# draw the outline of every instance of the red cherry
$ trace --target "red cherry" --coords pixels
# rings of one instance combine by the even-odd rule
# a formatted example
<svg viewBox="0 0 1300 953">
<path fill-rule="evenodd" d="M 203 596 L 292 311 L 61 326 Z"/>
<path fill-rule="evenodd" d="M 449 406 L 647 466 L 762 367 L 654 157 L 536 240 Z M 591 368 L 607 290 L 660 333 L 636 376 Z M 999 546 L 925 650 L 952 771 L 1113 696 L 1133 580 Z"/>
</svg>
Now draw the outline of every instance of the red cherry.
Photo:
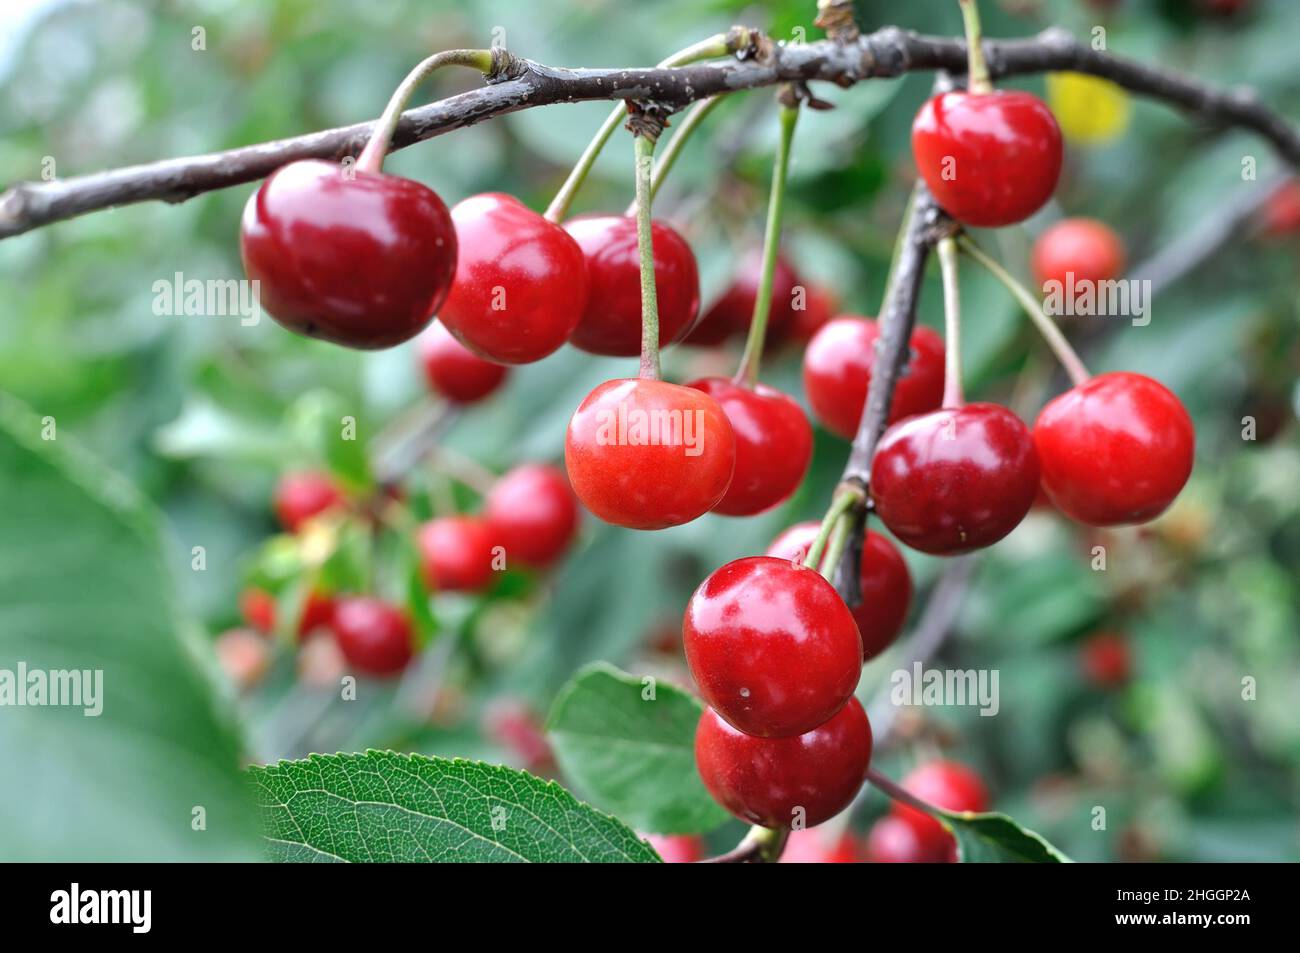
<svg viewBox="0 0 1300 953">
<path fill-rule="evenodd" d="M 1027 515 L 1037 493 L 1039 467 L 1032 437 L 1027 427 L 1010 411 L 996 404 L 976 403 L 953 409 L 944 409 L 905 420 L 891 427 L 880 440 L 871 468 L 870 491 L 881 520 L 904 544 L 933 555 L 953 555 L 988 546 L 1006 536 Z"/>
<path fill-rule="evenodd" d="M 1280 238 L 1300 231 L 1300 179 L 1290 179 L 1278 187 L 1270 197 L 1267 204 L 1262 211 L 1262 230 L 1264 235 L 1271 238 Z"/>
<path fill-rule="evenodd" d="M 1042 233 L 1033 246 L 1032 265 L 1037 280 L 1042 287 L 1051 281 L 1058 282 L 1064 287 L 1085 285 L 1095 287 L 1097 283 L 1118 278 L 1124 269 L 1126 256 L 1124 244 L 1117 234 L 1106 225 L 1093 219 L 1075 218 L 1059 221 Z"/>
<path fill-rule="evenodd" d="M 732 283 L 704 315 L 685 339 L 687 344 L 703 346 L 715 345 L 736 336 L 743 336 L 748 333 L 762 272 L 762 250 L 750 249 L 740 257 Z M 769 342 L 781 339 L 795 321 L 794 294 L 800 280 L 789 262 L 778 254 L 773 273 L 773 287 L 766 337 Z"/>
<path fill-rule="evenodd" d="M 930 805 L 954 812 L 983 812 L 988 810 L 989 800 L 987 790 L 979 776 L 971 769 L 956 762 L 940 760 L 921 765 L 903 779 L 900 785 L 908 792 Z M 910 825 L 922 845 L 925 855 L 937 859 L 950 857 L 955 847 L 952 837 L 937 819 L 929 814 L 895 800 L 891 806 L 891 815 Z"/>
<path fill-rule="evenodd" d="M 1055 398 L 1042 410 L 1033 431 L 1041 467 L 1043 486 L 1054 505 L 1074 520 L 1088 525 L 1103 526 L 1145 522 L 1162 513 L 1178 495 L 1192 471 L 1195 437 L 1192 421 L 1178 398 L 1157 381 L 1136 373 L 1118 372 L 1099 375 Z"/>
<path fill-rule="evenodd" d="M 695 745 L 697 770 L 713 798 L 738 818 L 770 828 L 789 828 L 797 820 L 812 828 L 845 809 L 861 787 L 871 756 L 872 738 L 867 716 L 856 698 L 851 698 L 831 720 L 796 737 L 762 738 L 746 734 L 729 725 L 711 709 L 706 709 L 698 724 Z"/>
<path fill-rule="evenodd" d="M 861 568 L 862 604 L 851 610 L 863 641 L 864 661 L 878 656 L 893 643 L 901 631 L 910 605 L 913 587 L 909 570 L 897 547 L 886 537 L 879 533 L 867 531 L 864 540 Z M 818 522 L 805 522 L 794 525 L 778 536 L 767 550 L 767 556 L 802 563 L 820 528 Z"/>
<path fill-rule="evenodd" d="M 944 861 L 948 852 L 948 844 L 944 843 L 942 851 L 936 852 L 928 851 L 928 845 L 908 821 L 892 816 L 885 816 L 876 821 L 868 832 L 866 847 L 867 861 L 874 863 L 926 863 Z"/>
<path fill-rule="evenodd" d="M 858 863 L 862 860 L 858 844 L 852 834 L 845 832 L 833 836 L 824 828 L 806 828 L 791 832 L 778 863 Z"/>
<path fill-rule="evenodd" d="M 297 632 L 300 643 L 319 631 L 329 627 L 332 621 L 335 608 L 335 599 L 316 590 L 310 590 L 304 603 L 299 621 Z"/>
<path fill-rule="evenodd" d="M 541 464 L 525 464 L 510 471 L 497 481 L 486 497 L 484 516 L 494 539 L 504 548 L 506 557 L 537 568 L 548 566 L 562 555 L 572 541 L 578 525 L 577 505 L 565 474 L 554 467 Z"/>
<path fill-rule="evenodd" d="M 247 276 L 259 284 L 259 301 L 281 325 L 295 332 L 355 348 L 383 349 L 405 341 L 420 333 L 446 298 L 457 262 L 457 239 L 450 214 L 441 199 L 424 185 L 405 178 L 355 169 L 346 171 L 336 163 L 317 160 L 292 161 L 272 174 L 246 203 L 241 226 L 241 252 Z"/>
<path fill-rule="evenodd" d="M 875 321 L 853 315 L 834 318 L 813 337 L 804 355 L 803 376 L 805 392 L 817 418 L 826 429 L 846 439 L 855 437 L 864 406 L 875 359 L 879 328 Z M 910 339 L 910 355 L 895 389 L 888 422 L 939 408 L 942 401 L 944 384 L 944 345 L 941 336 L 927 327 L 916 327 Z"/>
<path fill-rule="evenodd" d="M 486 398 L 499 389 L 507 376 L 508 367 L 483 359 L 460 343 L 442 324 L 437 323 L 422 335 L 419 341 L 419 353 L 428 384 L 432 390 L 457 403 L 470 404 Z"/>
<path fill-rule="evenodd" d="M 725 720 L 747 734 L 763 737 L 791 737 L 810 730 L 832 718 L 853 694 L 862 668 L 862 643 L 853 617 L 832 585 L 815 570 L 788 561 L 763 556 L 739 558 L 715 571 L 697 589 L 687 606 L 683 624 L 683 643 L 688 664 L 705 701 Z"/>
<path fill-rule="evenodd" d="M 265 591 L 253 588 L 244 591 L 240 597 L 241 612 L 246 623 L 253 628 L 265 634 L 272 633 L 276 627 L 277 606 L 274 597 Z M 308 594 L 302 608 L 297 630 L 300 642 L 329 624 L 333 614 L 334 603 L 332 598 L 313 589 Z"/>
<path fill-rule="evenodd" d="M 554 766 L 554 756 L 541 723 L 531 708 L 523 701 L 511 698 L 504 698 L 490 703 L 484 715 L 485 733 L 497 743 L 511 752 L 525 769 L 535 773 L 552 770 Z"/>
<path fill-rule="evenodd" d="M 1062 165 L 1062 141 L 1059 127 L 1048 106 L 1027 91 L 997 90 L 986 93 L 955 91 L 938 94 L 924 103 L 913 122 L 912 145 L 917 167 L 939 206 L 959 222 L 976 227 L 999 227 L 1023 221 L 1047 203 L 1055 189 Z"/>
<path fill-rule="evenodd" d="M 588 282 L 582 250 L 564 229 L 539 215 L 508 194 L 488 193 L 461 200 L 451 211 L 460 247 L 452 288 L 438 316 L 456 338 L 480 356 L 504 364 L 527 364 L 549 355 L 566 342 L 582 316 L 587 296 Z"/>
<path fill-rule="evenodd" d="M 449 516 L 430 520 L 421 527 L 418 534 L 418 543 L 422 559 L 425 581 L 430 590 L 474 592 L 487 588 L 492 576 L 495 541 L 492 531 L 484 520 L 470 516 Z"/>
<path fill-rule="evenodd" d="M 566 433 L 565 460 L 570 483 L 582 504 L 604 521 L 635 529 L 660 529 L 689 522 L 716 506 L 729 486 L 735 466 L 736 441 L 724 410 L 714 399 L 697 390 L 656 380 L 621 379 L 608 381 L 596 387 L 574 413 Z"/>
<path fill-rule="evenodd" d="M 218 665 L 234 685 L 241 690 L 250 688 L 265 676 L 271 665 L 271 654 L 265 639 L 261 634 L 244 628 L 235 628 L 218 635 L 213 647 Z"/>
<path fill-rule="evenodd" d="M 804 307 L 795 309 L 793 322 L 789 329 L 789 336 L 793 341 L 808 342 L 838 312 L 838 298 L 830 289 L 809 285 L 805 287 Z"/>
<path fill-rule="evenodd" d="M 574 238 L 584 255 L 590 285 L 585 308 L 570 341 L 575 347 L 598 355 L 639 356 L 641 343 L 641 296 L 637 226 L 634 218 L 622 216 L 588 216 L 567 221 L 563 227 Z M 699 313 L 700 300 L 699 279 L 695 256 L 686 240 L 668 224 L 657 220 L 652 222 L 652 240 L 661 347 L 670 344 L 692 325 Z"/>
<path fill-rule="evenodd" d="M 1131 672 L 1131 657 L 1128 642 L 1120 633 L 1104 631 L 1091 635 L 1081 646 L 1081 661 L 1084 673 L 1093 684 L 1104 689 L 1116 688 L 1129 680 Z"/>
<path fill-rule="evenodd" d="M 796 490 L 807 471 L 812 455 L 812 429 L 804 413 L 795 401 L 779 391 L 759 383 L 750 388 L 726 378 L 712 377 L 691 382 L 686 386 L 702 391 L 716 400 L 725 412 L 735 434 L 736 454 L 735 471 L 726 495 L 714 508 L 714 512 L 735 516 L 748 516 L 767 510 L 785 500 Z"/>
<path fill-rule="evenodd" d="M 275 631 L 276 603 L 274 597 L 263 589 L 249 588 L 240 593 L 239 600 L 240 612 L 245 623 L 254 630 L 266 634 Z"/>
<path fill-rule="evenodd" d="M 642 834 L 641 836 L 653 847 L 665 863 L 694 863 L 703 860 L 705 856 L 703 841 L 696 835 L 670 835 Z"/>
<path fill-rule="evenodd" d="M 306 521 L 342 504 L 344 500 L 342 495 L 330 477 L 322 473 L 310 471 L 285 474 L 281 479 L 274 492 L 274 506 L 281 525 L 289 532 L 297 532 Z"/>
<path fill-rule="evenodd" d="M 408 620 L 400 610 L 380 600 L 369 597 L 349 597 L 337 601 L 331 626 L 337 643 L 347 662 L 365 674 L 384 676 L 398 673 L 406 667 L 413 655 L 413 638 Z"/>
</svg>

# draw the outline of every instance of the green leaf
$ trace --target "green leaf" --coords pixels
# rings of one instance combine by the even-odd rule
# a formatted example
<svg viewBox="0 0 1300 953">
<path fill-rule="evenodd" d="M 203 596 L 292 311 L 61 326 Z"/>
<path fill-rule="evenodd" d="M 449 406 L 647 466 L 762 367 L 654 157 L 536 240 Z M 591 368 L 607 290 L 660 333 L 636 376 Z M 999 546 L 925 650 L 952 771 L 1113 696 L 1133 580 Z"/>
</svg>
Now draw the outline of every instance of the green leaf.
<svg viewBox="0 0 1300 953">
<path fill-rule="evenodd" d="M 725 822 L 730 816 L 710 797 L 695 768 L 694 736 L 702 708 L 693 697 L 667 683 L 655 682 L 653 700 L 645 699 L 642 679 L 601 662 L 583 668 L 558 695 L 547 722 L 548 734 L 561 769 L 577 790 L 599 807 L 614 812 L 640 830 L 662 834 L 705 833 Z"/>
<path fill-rule="evenodd" d="M 365 754 L 312 755 L 305 760 L 249 768 L 272 858 L 279 861 L 426 862 L 658 862 L 657 854 L 623 823 L 580 802 L 558 785 L 511 768 L 483 763 L 368 750 Z"/>
<path fill-rule="evenodd" d="M 0 786 L 0 852 L 7 860 L 156 861 L 256 859 L 251 809 L 239 773 L 240 739 L 213 682 L 210 650 L 182 627 L 154 515 L 131 487 L 70 447 L 62 428 L 50 440 L 46 423 L 12 401 L 0 400 L 0 540 L 0 669 L 11 672 L 79 671 L 84 684 L 102 689 L 93 705 L 65 706 L 0 707 L 0 758 L 6 783 Z M 189 571 L 189 548 L 204 540 L 184 540 L 183 571 Z"/>
<path fill-rule="evenodd" d="M 1070 859 L 1037 833 L 1022 827 L 1009 817 L 999 813 L 981 813 L 938 811 L 941 820 L 957 839 L 960 861 L 966 863 L 1070 863 Z"/>
</svg>

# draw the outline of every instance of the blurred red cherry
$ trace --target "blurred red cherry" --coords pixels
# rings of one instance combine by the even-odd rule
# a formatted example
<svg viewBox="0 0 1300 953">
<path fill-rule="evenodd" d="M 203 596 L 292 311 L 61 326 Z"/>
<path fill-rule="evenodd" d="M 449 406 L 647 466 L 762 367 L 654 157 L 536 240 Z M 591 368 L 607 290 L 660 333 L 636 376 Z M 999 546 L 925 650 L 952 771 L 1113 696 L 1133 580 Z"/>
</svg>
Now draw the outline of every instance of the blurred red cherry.
<svg viewBox="0 0 1300 953">
<path fill-rule="evenodd" d="M 461 404 L 472 404 L 489 396 L 500 388 L 508 373 L 508 367 L 481 358 L 458 341 L 441 323 L 437 323 L 421 336 L 419 343 L 420 358 L 429 387 L 449 400 Z"/>
</svg>

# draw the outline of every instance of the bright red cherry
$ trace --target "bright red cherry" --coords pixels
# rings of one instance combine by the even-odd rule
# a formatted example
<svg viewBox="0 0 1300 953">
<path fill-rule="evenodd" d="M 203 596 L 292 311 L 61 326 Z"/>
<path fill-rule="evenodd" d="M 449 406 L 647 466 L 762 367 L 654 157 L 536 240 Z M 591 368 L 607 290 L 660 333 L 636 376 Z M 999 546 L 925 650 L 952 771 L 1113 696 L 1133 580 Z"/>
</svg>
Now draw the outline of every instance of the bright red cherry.
<svg viewBox="0 0 1300 953">
<path fill-rule="evenodd" d="M 494 535 L 486 522 L 478 517 L 458 515 L 436 518 L 425 523 L 419 530 L 418 541 L 426 584 L 431 590 L 475 592 L 486 589 L 493 575 Z"/>
<path fill-rule="evenodd" d="M 897 547 L 886 537 L 879 533 L 867 531 L 864 541 L 861 565 L 861 588 L 863 600 L 859 606 L 851 610 L 862 639 L 865 661 L 876 657 L 893 643 L 901 631 L 910 606 L 913 588 L 909 570 Z M 820 528 L 819 523 L 810 521 L 794 525 L 777 537 L 768 549 L 767 556 L 802 563 Z"/>
<path fill-rule="evenodd" d="M 904 544 L 933 555 L 955 555 L 990 545 L 1010 533 L 1028 513 L 1037 493 L 1039 466 L 1030 430 L 1010 411 L 996 404 L 975 403 L 959 408 L 948 408 L 901 421 L 883 434 L 872 463 L 870 489 L 880 519 Z"/>
<path fill-rule="evenodd" d="M 274 597 L 263 589 L 249 588 L 240 593 L 239 602 L 241 615 L 246 624 L 254 630 L 266 634 L 274 631 L 276 618 L 276 603 Z"/>
<path fill-rule="evenodd" d="M 846 439 L 855 437 L 864 406 L 874 364 L 879 330 L 875 321 L 855 315 L 844 315 L 829 321 L 812 339 L 804 355 L 803 376 L 805 392 L 817 418 L 826 429 Z M 910 355 L 895 389 L 888 422 L 939 408 L 942 401 L 944 385 L 944 345 L 941 336 L 927 327 L 916 327 L 910 339 Z"/>
<path fill-rule="evenodd" d="M 1043 206 L 1055 190 L 1062 164 L 1062 140 L 1059 126 L 1047 105 L 1030 93 L 1011 90 L 996 90 L 985 93 L 950 91 L 933 96 L 921 108 L 913 123 L 912 144 L 917 167 L 939 206 L 963 224 L 980 227 L 999 227 L 1023 221 Z"/>
<path fill-rule="evenodd" d="M 451 211 L 460 247 L 452 288 L 438 316 L 456 338 L 480 356 L 504 364 L 527 364 L 551 354 L 567 341 L 582 316 L 589 288 L 583 251 L 563 228 L 549 221 L 508 194 L 490 193 L 463 199 Z"/>
<path fill-rule="evenodd" d="M 805 828 L 791 832 L 779 859 L 778 863 L 859 863 L 862 859 L 858 844 L 852 834 L 846 831 L 834 836 L 824 828 Z"/>
<path fill-rule="evenodd" d="M 725 720 L 747 734 L 763 737 L 791 737 L 810 730 L 830 719 L 854 693 L 862 668 L 862 643 L 853 617 L 832 585 L 816 571 L 789 561 L 762 556 L 741 558 L 723 566 L 704 580 L 688 603 L 683 624 L 683 641 L 687 662 L 705 701 Z"/>
<path fill-rule="evenodd" d="M 938 760 L 921 765 L 906 776 L 900 784 L 904 789 L 919 799 L 933 806 L 956 812 L 983 812 L 988 810 L 989 800 L 987 790 L 979 776 L 972 769 L 952 761 Z M 955 843 L 951 836 L 938 820 L 931 815 L 895 800 L 891 806 L 891 815 L 910 825 L 921 842 L 925 855 L 937 859 L 954 859 Z"/>
<path fill-rule="evenodd" d="M 868 833 L 866 845 L 867 861 L 873 863 L 918 863 L 943 862 L 948 852 L 948 845 L 944 843 L 942 851 L 930 853 L 928 844 L 917 832 L 911 823 L 900 818 L 886 815 L 874 823 Z"/>
<path fill-rule="evenodd" d="M 412 632 L 406 616 L 398 609 L 378 599 L 367 597 L 351 597 L 338 600 L 331 625 L 337 643 L 347 662 L 365 674 L 384 676 L 396 674 L 404 669 L 411 660 L 414 648 Z"/>
<path fill-rule="evenodd" d="M 292 162 L 273 173 L 247 202 L 241 223 L 241 252 L 247 276 L 259 284 L 259 301 L 282 326 L 299 333 L 355 348 L 376 349 L 400 344 L 420 333 L 446 298 L 456 266 L 457 238 L 450 214 L 440 198 L 424 185 L 402 177 L 354 169 L 317 159 Z"/>
<path fill-rule="evenodd" d="M 1032 266 L 1040 287 L 1052 281 L 1059 282 L 1064 288 L 1086 286 L 1096 287 L 1097 283 L 1118 278 L 1124 269 L 1126 256 L 1124 243 L 1114 231 L 1102 222 L 1085 218 L 1072 218 L 1057 222 L 1041 234 L 1034 244 L 1032 255 Z"/>
<path fill-rule="evenodd" d="M 1081 645 L 1081 661 L 1084 673 L 1094 685 L 1106 689 L 1118 687 L 1128 681 L 1131 674 L 1131 655 L 1128 642 L 1123 635 L 1116 632 L 1102 631 L 1092 635 Z"/>
<path fill-rule="evenodd" d="M 812 455 L 812 430 L 803 410 L 794 400 L 777 390 L 760 383 L 750 388 L 727 378 L 713 377 L 690 382 L 687 386 L 705 392 L 719 403 L 729 419 L 735 436 L 736 458 L 734 475 L 725 496 L 714 508 L 714 512 L 735 516 L 748 516 L 767 510 L 785 500 L 796 490 L 807 471 Z"/>
<path fill-rule="evenodd" d="M 856 698 L 851 698 L 832 719 L 813 729 L 795 737 L 763 738 L 745 734 L 730 725 L 711 709 L 706 709 L 698 724 L 695 745 L 697 770 L 713 798 L 738 818 L 770 828 L 790 828 L 797 820 L 807 827 L 815 827 L 846 808 L 862 785 L 872 752 L 872 734 L 865 712 Z"/>
<path fill-rule="evenodd" d="M 1289 179 L 1276 188 L 1261 213 L 1263 234 L 1271 238 L 1281 238 L 1300 231 L 1300 179 Z"/>
<path fill-rule="evenodd" d="M 704 845 L 700 838 L 694 835 L 670 835 L 642 834 L 641 836 L 652 846 L 665 863 L 697 863 L 705 858 Z"/>
<path fill-rule="evenodd" d="M 567 221 L 563 227 L 574 238 L 585 256 L 589 285 L 586 307 L 570 341 L 575 347 L 596 354 L 616 356 L 638 356 L 641 349 L 641 296 L 637 226 L 634 218 L 623 216 L 586 216 Z M 668 224 L 657 220 L 652 222 L 652 240 L 661 347 L 672 343 L 691 326 L 699 314 L 700 298 L 698 270 L 695 256 L 686 240 Z"/>
<path fill-rule="evenodd" d="M 274 495 L 274 506 L 281 525 L 289 532 L 297 532 L 304 522 L 344 503 L 344 498 L 335 483 L 325 474 L 313 471 L 303 471 L 284 475 L 277 485 Z"/>
<path fill-rule="evenodd" d="M 838 298 L 830 289 L 806 284 L 803 308 L 795 308 L 793 322 L 789 329 L 789 338 L 794 341 L 807 342 L 838 312 Z"/>
<path fill-rule="evenodd" d="M 687 344 L 703 346 L 716 345 L 733 337 L 742 336 L 748 333 L 762 272 L 762 252 L 758 249 L 750 249 L 741 255 L 732 283 L 701 319 L 685 340 Z M 795 321 L 794 298 L 800 279 L 788 261 L 778 255 L 773 272 L 773 288 L 766 337 L 769 342 L 783 338 Z"/>
<path fill-rule="evenodd" d="M 484 515 L 493 537 L 504 549 L 507 560 L 515 560 L 525 565 L 542 568 L 557 560 L 570 545 L 578 526 L 577 504 L 565 474 L 557 468 L 541 464 L 525 464 L 510 471 L 496 482 L 486 497 Z"/>
<path fill-rule="evenodd" d="M 486 398 L 500 388 L 508 373 L 508 367 L 483 359 L 460 343 L 441 323 L 437 323 L 419 338 L 420 359 L 430 388 L 451 401 L 462 404 L 470 404 Z"/>
<path fill-rule="evenodd" d="M 716 506 L 729 487 L 736 462 L 736 440 L 724 409 L 710 396 L 694 389 L 657 380 L 620 378 L 597 386 L 575 411 L 566 433 L 565 460 L 570 483 L 582 504 L 605 522 L 636 529 L 660 529 L 689 522 Z"/>
<path fill-rule="evenodd" d="M 1103 526 L 1145 522 L 1162 513 L 1178 495 L 1192 471 L 1195 439 L 1192 422 L 1179 399 L 1159 382 L 1136 373 L 1118 372 L 1099 375 L 1055 398 L 1042 410 L 1033 431 L 1041 467 L 1043 487 L 1055 506 L 1074 520 L 1088 525 Z"/>
</svg>

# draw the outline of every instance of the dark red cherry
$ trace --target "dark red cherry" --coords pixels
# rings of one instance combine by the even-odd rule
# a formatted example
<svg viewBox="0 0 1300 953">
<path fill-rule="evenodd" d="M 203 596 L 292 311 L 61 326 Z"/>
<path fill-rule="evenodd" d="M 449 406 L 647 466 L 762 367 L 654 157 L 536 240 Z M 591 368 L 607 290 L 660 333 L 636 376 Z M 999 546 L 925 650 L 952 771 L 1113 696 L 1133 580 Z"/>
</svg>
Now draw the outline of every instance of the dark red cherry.
<svg viewBox="0 0 1300 953">
<path fill-rule="evenodd" d="M 1004 537 L 1021 522 L 1035 500 L 1040 470 L 1032 436 L 1026 426 L 1010 411 L 996 404 L 976 403 L 953 409 L 945 409 L 900 421 L 883 434 L 872 463 L 870 489 L 879 517 L 895 536 L 910 547 L 935 555 L 953 555 L 988 546 Z"/>
<path fill-rule="evenodd" d="M 861 565 L 862 604 L 851 610 L 859 629 L 864 649 L 864 661 L 878 656 L 895 641 L 902 629 L 910 606 L 913 588 L 910 572 L 899 550 L 888 538 L 877 532 L 867 531 L 864 541 Z M 804 522 L 792 526 L 775 539 L 767 551 L 768 556 L 802 563 L 820 528 L 818 522 Z"/>
<path fill-rule="evenodd" d="M 453 335 L 479 356 L 504 364 L 528 364 L 551 354 L 567 341 L 582 316 L 589 288 L 583 252 L 566 230 L 523 205 L 514 197 L 499 193 L 488 193 L 464 199 L 451 210 L 460 247 L 452 289 L 438 315 Z"/>
<path fill-rule="evenodd" d="M 853 617 L 832 585 L 816 571 L 789 561 L 762 556 L 741 558 L 721 567 L 704 580 L 688 603 L 683 624 L 683 641 L 687 662 L 705 701 L 725 720 L 747 734 L 764 737 L 790 737 L 808 731 L 832 717 L 853 694 L 862 668 L 862 643 Z"/>
<path fill-rule="evenodd" d="M 988 791 L 977 773 L 964 765 L 950 761 L 940 760 L 923 764 L 904 777 L 900 786 L 919 799 L 933 806 L 951 811 L 980 813 L 989 810 Z M 891 815 L 907 823 L 921 842 L 924 855 L 936 859 L 954 859 L 955 842 L 939 820 L 927 813 L 898 801 L 891 803 Z"/>
<path fill-rule="evenodd" d="M 705 392 L 719 403 L 729 419 L 735 436 L 736 458 L 734 475 L 725 496 L 714 508 L 714 512 L 735 516 L 753 515 L 769 509 L 788 498 L 798 487 L 808 469 L 812 451 L 812 429 L 804 413 L 795 401 L 779 391 L 760 383 L 751 388 L 727 378 L 713 377 L 690 382 L 687 386 Z"/>
<path fill-rule="evenodd" d="M 1119 278 L 1124 268 L 1126 255 L 1124 243 L 1114 231 L 1102 222 L 1085 218 L 1073 218 L 1057 222 L 1041 234 L 1034 244 L 1032 259 L 1034 274 L 1041 287 L 1054 280 L 1067 289 L 1072 282 L 1076 288 L 1084 284 L 1094 286 L 1100 282 Z"/>
<path fill-rule="evenodd" d="M 344 503 L 343 495 L 330 477 L 323 473 L 312 471 L 304 471 L 285 474 L 277 485 L 274 495 L 274 506 L 281 525 L 289 532 L 297 532 L 304 522 Z"/>
<path fill-rule="evenodd" d="M 1099 375 L 1055 398 L 1042 410 L 1033 431 L 1042 471 L 1042 484 L 1053 504 L 1072 519 L 1088 525 L 1105 526 L 1145 522 L 1162 513 L 1179 494 L 1192 471 L 1195 439 L 1193 424 L 1179 399 L 1159 382 L 1136 373 L 1118 372 Z"/>
<path fill-rule="evenodd" d="M 486 398 L 500 388 L 508 373 L 508 368 L 503 365 L 483 359 L 460 343 L 441 323 L 436 323 L 419 338 L 420 359 L 430 388 L 451 401 L 462 404 L 470 404 Z"/>
<path fill-rule="evenodd" d="M 734 337 L 742 337 L 748 333 L 762 272 L 762 252 L 758 249 L 750 249 L 741 255 L 732 283 L 702 317 L 685 339 L 687 344 L 703 346 L 715 345 Z M 795 321 L 794 296 L 800 279 L 788 261 L 779 255 L 774 266 L 772 299 L 769 313 L 766 340 L 770 342 L 782 339 Z"/>
<path fill-rule="evenodd" d="M 743 820 L 770 828 L 815 827 L 846 808 L 862 785 L 872 750 L 872 734 L 866 715 L 856 698 L 850 698 L 834 717 L 814 729 L 795 737 L 763 738 L 745 734 L 730 725 L 711 709 L 706 709 L 698 724 L 695 745 L 697 770 L 710 794 L 725 808 Z"/>
<path fill-rule="evenodd" d="M 996 90 L 986 93 L 951 91 L 932 96 L 921 108 L 913 123 L 912 146 L 918 170 L 940 207 L 959 222 L 976 227 L 999 227 L 1023 221 L 1043 206 L 1054 192 L 1062 165 L 1062 141 L 1059 126 L 1047 105 L 1030 93 L 1012 90 Z"/>
<path fill-rule="evenodd" d="M 250 198 L 244 210 L 241 227 L 241 253 L 247 277 L 259 283 L 259 301 L 284 328 L 351 347 L 369 349 L 387 348 L 411 339 L 425 327 L 446 298 L 457 262 L 457 239 L 450 214 L 439 196 L 422 184 L 397 176 L 352 169 L 318 159 L 292 162 L 273 173 Z"/>
<path fill-rule="evenodd" d="M 524 464 L 506 473 L 494 485 L 486 498 L 484 515 L 494 540 L 504 549 L 506 559 L 537 568 L 548 566 L 565 553 L 579 526 L 577 504 L 565 474 L 557 468 L 541 464 Z"/>
<path fill-rule="evenodd" d="M 875 358 L 879 329 L 875 321 L 855 315 L 844 315 L 829 321 L 813 338 L 804 354 L 803 373 L 805 392 L 817 418 L 827 430 L 849 440 L 855 436 L 865 402 Z M 944 385 L 944 347 L 942 337 L 928 327 L 916 327 L 910 339 L 910 355 L 895 389 L 888 422 L 938 408 L 942 401 Z"/>
<path fill-rule="evenodd" d="M 493 573 L 494 535 L 484 520 L 470 516 L 448 516 L 430 520 L 419 529 L 418 540 L 426 583 L 430 590 L 476 592 L 487 588 Z"/>
<path fill-rule="evenodd" d="M 596 354 L 616 356 L 638 356 L 641 349 L 641 302 L 638 239 L 635 218 L 623 216 L 588 216 L 567 221 L 563 227 L 574 238 L 585 256 L 589 285 L 585 309 L 570 341 L 575 347 Z M 657 220 L 651 222 L 660 346 L 671 344 L 692 325 L 699 313 L 700 299 L 699 278 L 695 256 L 686 240 L 668 224 Z"/>
<path fill-rule="evenodd" d="M 729 487 L 736 462 L 736 441 L 724 409 L 710 396 L 694 389 L 657 380 L 621 379 L 604 382 L 593 390 L 574 413 L 566 433 L 565 460 L 570 483 L 582 504 L 603 521 L 635 529 L 660 529 L 692 521 L 717 505 Z"/>
<path fill-rule="evenodd" d="M 866 847 L 867 861 L 873 863 L 919 863 L 942 862 L 948 852 L 948 845 L 944 843 L 942 851 L 934 852 L 908 821 L 892 816 L 885 816 L 876 821 L 868 832 Z"/>
<path fill-rule="evenodd" d="M 1131 673 L 1131 654 L 1128 641 L 1121 633 L 1110 631 L 1102 631 L 1090 635 L 1081 645 L 1081 663 L 1085 675 L 1092 684 L 1104 689 L 1116 688 L 1128 681 Z"/>
<path fill-rule="evenodd" d="M 398 609 L 378 599 L 367 597 L 352 597 L 338 600 L 331 623 L 337 644 L 347 662 L 363 673 L 380 676 L 393 675 L 402 671 L 411 660 L 414 649 L 412 632 L 406 616 Z"/>
</svg>

